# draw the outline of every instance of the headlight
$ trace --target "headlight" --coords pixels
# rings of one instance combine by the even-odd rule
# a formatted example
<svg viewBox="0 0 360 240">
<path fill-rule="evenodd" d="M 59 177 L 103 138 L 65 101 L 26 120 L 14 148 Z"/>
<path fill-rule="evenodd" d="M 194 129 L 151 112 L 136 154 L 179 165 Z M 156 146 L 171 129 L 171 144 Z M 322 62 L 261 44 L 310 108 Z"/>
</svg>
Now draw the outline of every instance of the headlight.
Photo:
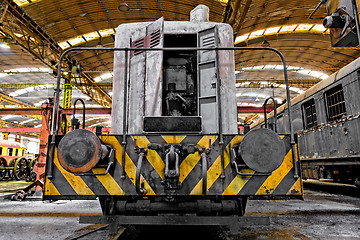
<svg viewBox="0 0 360 240">
<path fill-rule="evenodd" d="M 324 18 L 323 23 L 324 27 L 327 28 L 343 28 L 345 26 L 345 22 L 343 20 L 340 16 L 328 16 Z"/>
<path fill-rule="evenodd" d="M 246 165 L 253 170 L 260 173 L 269 173 L 273 171 L 279 167 L 282 163 L 284 159 L 285 155 L 285 145 L 280 137 L 276 133 L 271 130 L 264 128 L 252 130 L 245 135 L 240 145 L 240 149 L 239 149 L 241 157 Z"/>
<path fill-rule="evenodd" d="M 99 161 L 103 152 L 101 143 L 99 139 L 95 134 L 90 131 L 83 129 L 76 129 L 66 134 L 61 140 L 58 146 L 58 158 L 61 166 L 68 171 L 74 173 L 83 173 L 87 172 L 93 168 Z"/>
</svg>

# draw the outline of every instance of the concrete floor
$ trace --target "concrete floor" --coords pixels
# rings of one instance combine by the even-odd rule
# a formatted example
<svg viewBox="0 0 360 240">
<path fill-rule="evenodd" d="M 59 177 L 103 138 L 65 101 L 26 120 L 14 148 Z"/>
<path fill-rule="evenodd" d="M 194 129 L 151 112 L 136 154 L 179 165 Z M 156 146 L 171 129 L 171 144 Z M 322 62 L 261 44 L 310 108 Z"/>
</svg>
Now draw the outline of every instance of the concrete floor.
<svg viewBox="0 0 360 240">
<path fill-rule="evenodd" d="M 211 239 L 312 239 L 356 239 L 360 239 L 360 197 L 355 197 L 328 193 L 311 190 L 305 190 L 305 201 L 294 200 L 290 201 L 249 201 L 246 211 L 248 216 L 270 216 L 272 222 L 270 226 L 252 226 L 242 229 L 238 235 L 230 236 L 225 233 L 213 234 Z M 53 239 L 64 239 L 80 229 L 88 227 L 87 225 L 79 225 L 78 220 L 79 215 L 90 214 L 101 214 L 100 206 L 97 201 L 58 201 L 54 202 L 28 201 L 21 202 L 5 200 L 3 196 L 19 187 L 28 183 L 10 183 L 0 182 L 0 218 L 0 239 L 24 239 L 28 240 Z M 194 229 L 185 228 L 180 231 L 177 239 L 194 237 Z M 104 234 L 97 233 L 80 239 L 108 239 Z M 205 228 L 197 228 L 196 230 L 199 235 L 207 236 L 210 232 Z M 158 232 L 153 236 L 148 231 L 146 237 L 153 237 L 158 239 Z M 144 239 L 140 237 L 136 239 Z"/>
</svg>

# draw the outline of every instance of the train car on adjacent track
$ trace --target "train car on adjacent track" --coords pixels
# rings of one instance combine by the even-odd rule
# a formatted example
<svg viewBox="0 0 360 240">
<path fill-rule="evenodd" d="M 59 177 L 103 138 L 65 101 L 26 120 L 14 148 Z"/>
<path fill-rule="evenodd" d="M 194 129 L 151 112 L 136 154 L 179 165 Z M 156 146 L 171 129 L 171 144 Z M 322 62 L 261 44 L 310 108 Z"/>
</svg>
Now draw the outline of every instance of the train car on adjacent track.
<svg viewBox="0 0 360 240">
<path fill-rule="evenodd" d="M 6 178 L 10 179 L 14 178 L 17 180 L 22 180 L 29 176 L 29 170 L 34 162 L 30 159 L 25 159 L 25 153 L 26 149 L 24 145 L 20 143 L 16 142 L 12 142 L 7 140 L 0 140 L 0 180 Z"/>
<path fill-rule="evenodd" d="M 58 126 L 54 123 L 48 151 L 43 195 L 43 199 L 99 199 L 104 216 L 85 216 L 80 222 L 135 224 L 222 224 L 237 225 L 239 221 L 232 216 L 243 216 L 247 199 L 302 199 L 303 193 L 301 179 L 298 174 L 299 166 L 296 142 L 290 134 L 279 135 L 268 129 L 253 130 L 244 136 L 238 134 L 235 77 L 234 50 L 251 50 L 234 48 L 232 27 L 227 24 L 208 22 L 208 7 L 199 5 L 191 14 L 191 22 L 167 22 L 162 18 L 152 23 L 133 23 L 120 25 L 116 31 L 115 48 L 70 48 L 65 54 L 74 51 L 115 51 L 111 129 L 111 135 L 95 134 L 84 129 L 76 129 L 64 135 L 57 135 Z M 59 76 L 54 113 L 58 105 L 60 78 Z M 276 51 L 268 47 L 254 50 Z"/>
<path fill-rule="evenodd" d="M 357 59 L 312 87 L 292 100 L 292 120 L 294 127 L 294 131 L 297 133 L 303 178 L 308 179 L 331 179 L 338 182 L 352 183 L 359 187 L 360 183 L 360 101 L 359 93 L 360 91 L 360 59 Z M 286 104 L 277 109 L 277 127 L 280 132 L 289 132 L 288 117 L 286 110 Z M 262 124 L 262 122 L 258 122 L 252 125 L 254 126 Z M 268 117 L 274 117 L 273 111 Z"/>
</svg>

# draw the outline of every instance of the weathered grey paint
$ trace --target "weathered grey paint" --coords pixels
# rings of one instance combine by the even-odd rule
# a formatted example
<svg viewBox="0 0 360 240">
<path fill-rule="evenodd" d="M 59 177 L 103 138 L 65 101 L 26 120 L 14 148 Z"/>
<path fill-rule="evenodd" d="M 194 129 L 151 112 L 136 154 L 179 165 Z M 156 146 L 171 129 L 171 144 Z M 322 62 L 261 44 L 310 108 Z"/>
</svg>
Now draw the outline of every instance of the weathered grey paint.
<svg viewBox="0 0 360 240">
<path fill-rule="evenodd" d="M 331 76 L 322 83 L 320 82 L 316 92 L 310 89 L 312 94 L 302 98 L 292 105 L 293 118 L 293 122 L 299 122 L 299 124 L 294 124 L 294 128 L 298 135 L 299 145 L 299 150 L 301 159 L 347 158 L 349 157 L 360 156 L 360 99 L 359 95 L 360 89 L 360 59 L 357 60 L 340 70 L 335 74 Z M 346 117 L 336 121 L 329 122 L 327 116 L 325 100 L 324 96 L 325 92 L 340 84 L 342 84 L 345 101 Z M 302 104 L 313 98 L 314 99 L 318 126 L 310 129 L 304 129 L 304 118 L 302 110 Z M 284 110 L 280 114 L 278 129 L 280 133 L 288 133 L 288 116 Z M 304 93 L 305 96 L 310 93 Z"/>
<path fill-rule="evenodd" d="M 158 100 L 161 99 L 162 71 L 158 68 L 162 62 L 162 58 L 158 55 L 153 57 L 147 56 L 145 65 L 145 52 L 131 58 L 130 63 L 129 84 L 128 134 L 143 134 L 143 116 L 161 116 L 161 106 Z M 220 93 L 221 91 L 222 111 L 223 120 L 222 125 L 224 134 L 237 134 L 237 114 L 236 101 L 234 53 L 231 51 L 219 51 L 218 55 L 219 59 L 219 69 L 221 82 Z M 169 22 L 165 21 L 163 27 L 163 34 L 196 34 L 200 31 L 211 28 L 216 27 L 218 32 L 219 43 L 219 47 L 233 47 L 233 34 L 231 26 L 227 24 L 210 22 Z M 113 100 L 111 134 L 122 134 L 123 130 L 123 102 L 124 58 L 124 52 L 115 52 L 114 59 Z M 146 30 L 152 23 L 138 23 L 122 24 L 116 29 L 115 43 L 115 47 L 130 47 L 130 39 L 136 40 L 146 35 Z M 203 134 L 216 133 L 212 130 L 207 133 L 205 125 L 203 126 Z M 217 115 L 214 111 L 213 116 Z M 145 89 L 144 86 L 146 80 Z"/>
</svg>

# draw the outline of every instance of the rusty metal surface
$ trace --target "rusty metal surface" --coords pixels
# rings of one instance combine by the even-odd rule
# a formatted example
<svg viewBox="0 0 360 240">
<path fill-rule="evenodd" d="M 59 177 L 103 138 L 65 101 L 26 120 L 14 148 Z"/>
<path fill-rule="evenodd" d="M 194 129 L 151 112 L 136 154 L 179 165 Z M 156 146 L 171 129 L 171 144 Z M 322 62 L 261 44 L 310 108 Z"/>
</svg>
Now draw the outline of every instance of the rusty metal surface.
<svg viewBox="0 0 360 240">
<path fill-rule="evenodd" d="M 63 137 L 60 142 L 58 148 L 58 155 L 59 161 L 62 167 L 69 171 L 73 173 L 83 173 L 87 172 L 93 168 L 97 163 L 100 159 L 101 155 L 101 144 L 99 139 L 96 135 L 89 131 L 84 129 L 77 129 L 70 132 Z"/>
</svg>

